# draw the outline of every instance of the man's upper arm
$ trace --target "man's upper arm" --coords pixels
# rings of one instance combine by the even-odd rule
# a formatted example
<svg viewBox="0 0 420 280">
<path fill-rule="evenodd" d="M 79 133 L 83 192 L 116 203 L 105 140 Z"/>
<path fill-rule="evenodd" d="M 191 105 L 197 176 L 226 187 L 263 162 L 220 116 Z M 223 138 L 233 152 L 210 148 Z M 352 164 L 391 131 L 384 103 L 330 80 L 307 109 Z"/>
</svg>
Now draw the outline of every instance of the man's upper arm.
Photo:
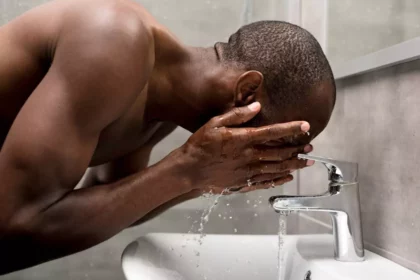
<svg viewBox="0 0 420 280">
<path fill-rule="evenodd" d="M 78 187 L 88 187 L 99 184 L 111 183 L 147 168 L 152 150 L 157 144 L 175 130 L 177 125 L 170 123 L 163 123 L 146 143 L 136 150 L 130 153 L 112 161 L 101 165 L 89 168 L 84 178 Z"/>
<path fill-rule="evenodd" d="M 142 29 L 125 28 L 124 21 L 118 23 L 114 21 L 95 22 L 90 25 L 76 25 L 64 27 L 57 43 L 52 65 L 44 78 L 28 99 L 13 123 L 0 154 L 0 176 L 3 182 L 0 188 L 0 223 L 8 220 L 24 205 L 28 205 L 38 210 L 47 207 L 73 188 L 86 170 L 96 146 L 100 131 L 121 116 L 144 86 L 151 71 L 150 49 L 147 34 L 141 36 Z"/>
</svg>

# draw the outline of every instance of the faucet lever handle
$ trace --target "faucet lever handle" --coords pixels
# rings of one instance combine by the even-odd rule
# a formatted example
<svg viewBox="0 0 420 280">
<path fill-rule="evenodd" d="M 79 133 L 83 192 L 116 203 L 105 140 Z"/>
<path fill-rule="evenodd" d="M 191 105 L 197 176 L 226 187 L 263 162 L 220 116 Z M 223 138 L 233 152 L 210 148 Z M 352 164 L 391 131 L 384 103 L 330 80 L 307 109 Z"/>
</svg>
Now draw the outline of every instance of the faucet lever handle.
<svg viewBox="0 0 420 280">
<path fill-rule="evenodd" d="M 328 170 L 329 180 L 332 182 L 357 182 L 358 167 L 357 163 L 342 161 L 326 158 L 304 154 L 298 154 L 298 159 L 314 160 L 315 162 L 319 162 L 324 164 L 324 165 Z"/>
</svg>

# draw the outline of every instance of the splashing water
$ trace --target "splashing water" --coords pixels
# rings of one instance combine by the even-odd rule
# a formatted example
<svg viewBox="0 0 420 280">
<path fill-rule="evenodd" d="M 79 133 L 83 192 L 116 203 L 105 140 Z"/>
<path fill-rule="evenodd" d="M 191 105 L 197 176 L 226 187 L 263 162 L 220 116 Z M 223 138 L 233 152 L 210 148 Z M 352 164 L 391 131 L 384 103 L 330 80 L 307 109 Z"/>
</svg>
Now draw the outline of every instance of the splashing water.
<svg viewBox="0 0 420 280">
<path fill-rule="evenodd" d="M 280 214 L 279 222 L 279 226 L 278 255 L 278 279 L 281 280 L 287 280 L 285 275 L 286 271 L 285 259 L 284 257 L 285 253 L 284 246 L 284 237 L 286 236 L 287 230 L 287 216 L 288 216 L 290 212 L 288 211 L 281 211 Z"/>
<path fill-rule="evenodd" d="M 248 187 L 251 187 L 252 185 L 251 179 L 248 179 L 247 182 Z"/>
<path fill-rule="evenodd" d="M 225 193 L 229 192 L 229 189 L 224 189 L 220 194 L 216 195 L 214 195 L 211 193 L 204 195 L 204 197 L 209 199 L 209 200 L 213 197 L 215 197 L 214 201 L 210 204 L 209 208 L 204 210 L 201 217 L 200 224 L 199 229 L 198 227 L 198 232 L 200 235 L 198 239 L 199 246 L 203 244 L 203 238 L 205 237 L 204 228 L 205 224 L 209 221 L 209 218 L 213 210 L 218 204 L 219 200 Z M 201 255 L 199 251 L 195 251 L 195 255 L 197 258 L 196 268 L 200 268 L 200 255 Z M 208 278 L 204 275 L 200 275 L 204 278 L 202 279 L 206 279 Z M 221 218 L 221 214 L 218 214 L 219 218 Z"/>
<path fill-rule="evenodd" d="M 213 207 L 217 204 L 219 197 L 217 196 L 215 201 L 214 202 L 210 204 L 209 209 L 204 209 L 202 214 L 200 220 L 199 228 L 197 229 L 200 234 L 199 240 L 197 241 L 201 244 L 202 244 L 202 240 L 201 240 L 204 236 L 203 230 L 204 228 L 204 224 L 208 222 L 208 216 L 211 212 Z M 187 234 L 191 234 L 196 232 L 195 229 L 196 224 L 198 224 L 198 220 L 194 220 L 192 223 L 190 228 Z M 212 190 L 209 191 L 211 192 L 203 194 L 201 197 L 208 200 L 209 201 L 213 196 Z M 187 243 L 191 240 L 188 236 L 184 241 L 184 243 L 181 247 L 185 249 L 187 247 Z M 198 214 L 199 212 L 197 209 L 196 213 Z M 193 238 L 193 240 L 198 240 L 195 238 Z M 223 190 L 222 195 L 224 192 Z"/>
<path fill-rule="evenodd" d="M 208 209 L 204 210 L 202 215 L 201 218 L 200 225 L 198 231 L 198 232 L 200 235 L 199 239 L 198 241 L 201 246 L 203 242 L 203 238 L 205 237 L 204 229 L 204 226 L 209 220 L 210 215 L 215 207 L 217 206 L 219 200 L 223 195 L 229 191 L 229 189 L 224 189 L 220 194 L 216 195 L 215 194 L 215 199 Z M 213 195 L 211 194 L 210 194 L 209 198 Z"/>
</svg>

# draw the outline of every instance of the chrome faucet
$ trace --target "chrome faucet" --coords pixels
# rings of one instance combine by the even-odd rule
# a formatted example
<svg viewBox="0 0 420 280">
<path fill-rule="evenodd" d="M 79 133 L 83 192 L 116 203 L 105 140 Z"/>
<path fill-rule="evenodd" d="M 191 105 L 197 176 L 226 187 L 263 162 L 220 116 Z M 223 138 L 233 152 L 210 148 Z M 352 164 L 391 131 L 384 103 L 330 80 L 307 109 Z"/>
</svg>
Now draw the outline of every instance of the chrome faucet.
<svg viewBox="0 0 420 280">
<path fill-rule="evenodd" d="M 364 249 L 361 222 L 360 205 L 357 177 L 357 164 L 349 162 L 340 161 L 303 154 L 299 154 L 297 158 L 313 160 L 317 162 L 323 163 L 328 170 L 328 177 L 330 181 L 327 192 L 320 195 L 310 196 L 290 196 L 286 195 L 274 196 L 270 198 L 270 203 L 276 212 L 291 211 L 315 211 L 326 212 L 330 214 L 332 219 L 332 224 L 335 246 L 335 259 L 339 261 L 352 262 L 364 261 Z"/>
</svg>

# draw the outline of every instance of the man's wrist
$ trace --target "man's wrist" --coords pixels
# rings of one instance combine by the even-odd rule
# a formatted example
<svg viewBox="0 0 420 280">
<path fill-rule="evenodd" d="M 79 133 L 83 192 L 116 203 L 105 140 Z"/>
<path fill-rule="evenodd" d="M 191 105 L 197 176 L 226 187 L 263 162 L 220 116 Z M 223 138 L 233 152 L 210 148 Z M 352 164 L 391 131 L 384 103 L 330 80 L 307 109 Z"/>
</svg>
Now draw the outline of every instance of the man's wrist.
<svg viewBox="0 0 420 280">
<path fill-rule="evenodd" d="M 169 154 L 163 161 L 165 162 L 166 168 L 169 168 L 169 174 L 176 180 L 173 180 L 180 184 L 178 186 L 183 194 L 191 191 L 197 188 L 197 182 L 196 177 L 197 177 L 194 173 L 194 166 L 196 166 L 194 159 L 189 155 L 186 152 L 183 148 L 178 148 Z"/>
</svg>

